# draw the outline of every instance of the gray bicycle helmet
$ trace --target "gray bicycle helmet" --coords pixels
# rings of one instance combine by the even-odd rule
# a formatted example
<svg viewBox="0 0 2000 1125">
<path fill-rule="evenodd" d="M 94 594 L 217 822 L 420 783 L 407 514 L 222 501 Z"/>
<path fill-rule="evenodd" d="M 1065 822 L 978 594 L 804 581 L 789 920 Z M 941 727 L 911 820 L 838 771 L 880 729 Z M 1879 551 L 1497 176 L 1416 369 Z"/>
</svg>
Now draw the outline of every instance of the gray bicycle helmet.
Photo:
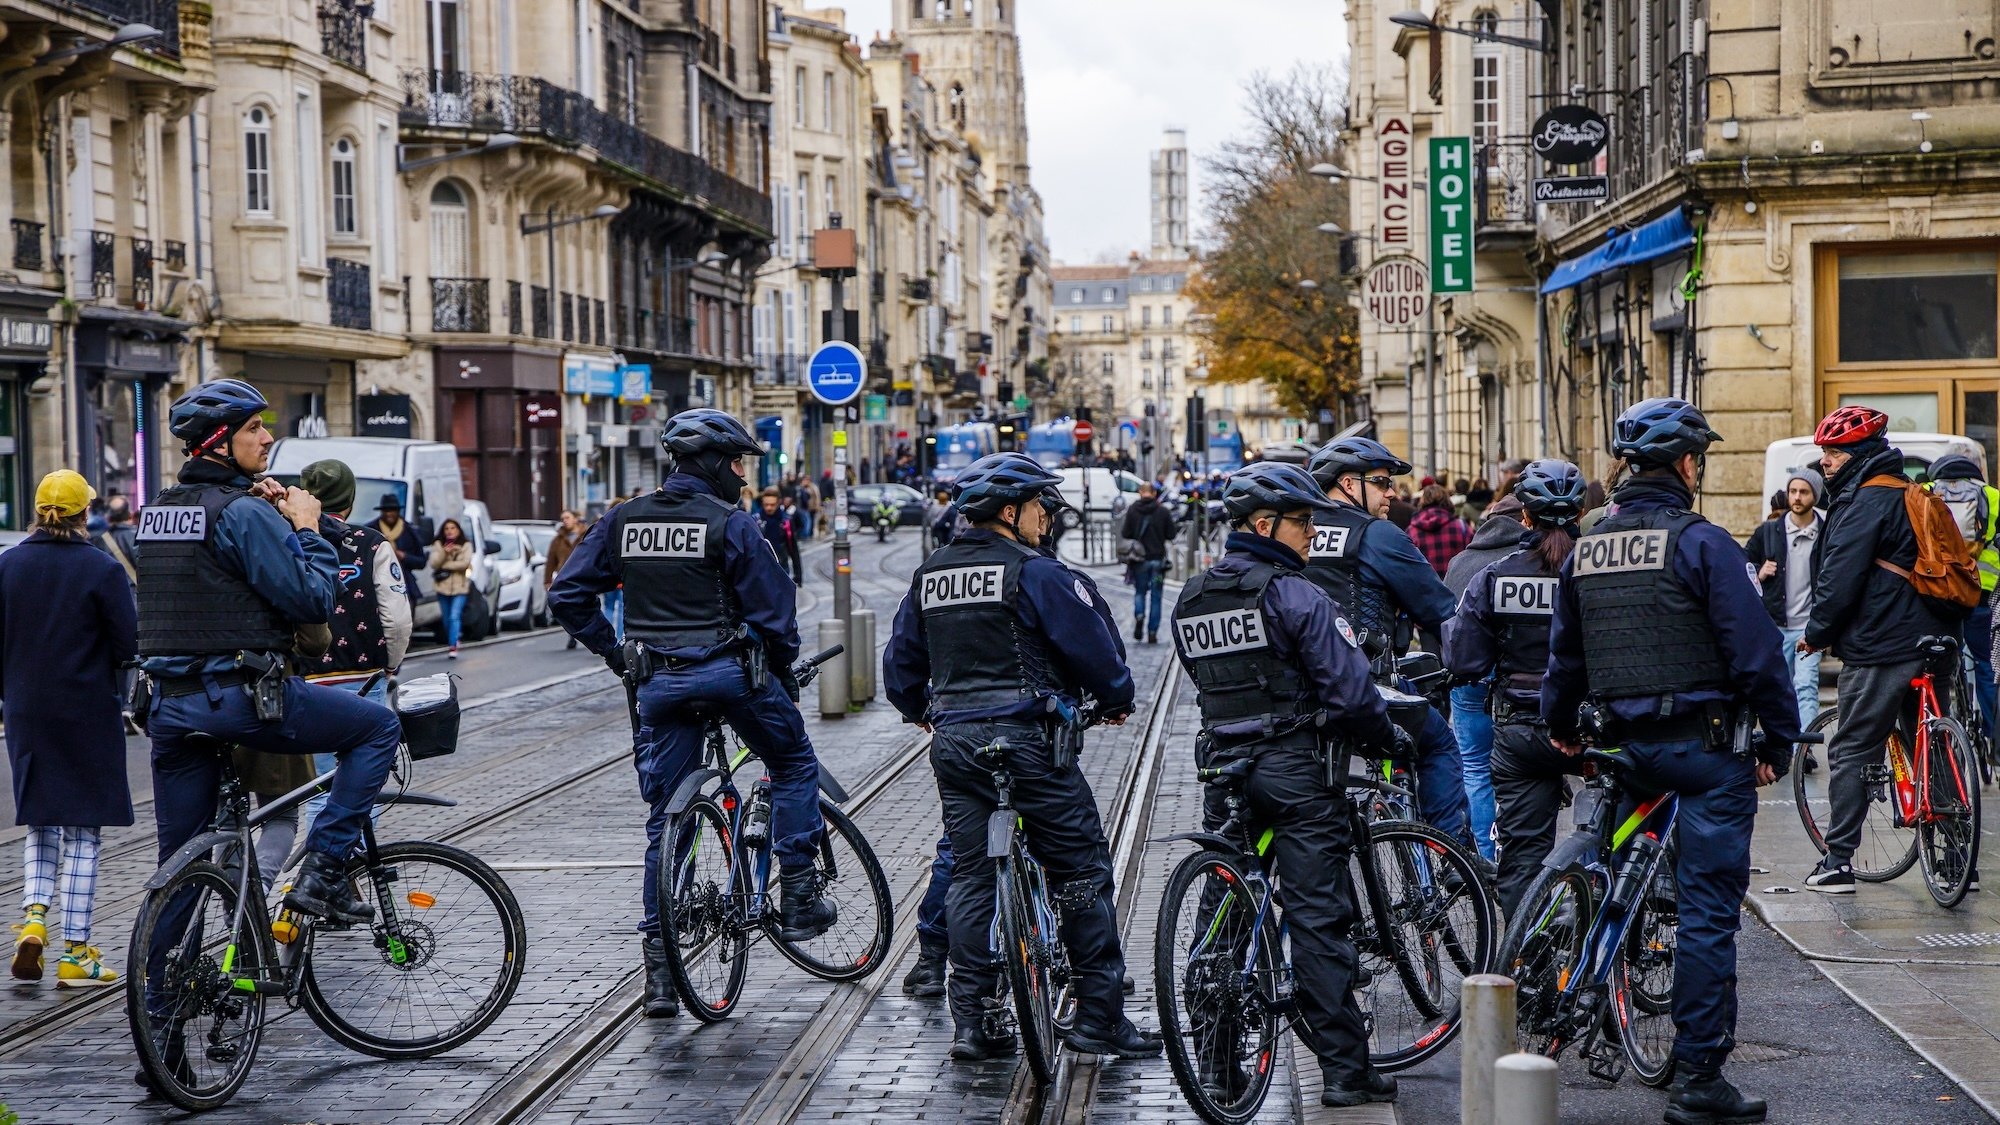
<svg viewBox="0 0 2000 1125">
<path fill-rule="evenodd" d="M 230 436 L 245 422 L 269 408 L 269 402 L 255 387 L 242 380 L 232 378 L 201 384 L 176 399 L 169 409 L 169 431 L 182 441 L 189 456 L 199 456 Z"/>
<path fill-rule="evenodd" d="M 1541 459 L 1527 465 L 1512 491 L 1532 518 L 1545 523 L 1558 524 L 1575 522 L 1584 510 L 1587 483 L 1577 465 L 1558 459 Z"/>
</svg>

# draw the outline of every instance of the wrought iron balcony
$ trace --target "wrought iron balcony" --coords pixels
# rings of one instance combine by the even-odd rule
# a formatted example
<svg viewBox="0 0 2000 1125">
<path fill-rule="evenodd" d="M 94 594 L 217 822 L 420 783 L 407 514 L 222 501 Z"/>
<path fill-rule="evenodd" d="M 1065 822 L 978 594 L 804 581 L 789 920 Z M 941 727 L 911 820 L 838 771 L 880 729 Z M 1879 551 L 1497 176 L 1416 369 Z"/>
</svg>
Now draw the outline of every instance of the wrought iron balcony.
<svg viewBox="0 0 2000 1125">
<path fill-rule="evenodd" d="M 441 333 L 485 333 L 489 331 L 489 280 L 484 278 L 431 278 L 433 331 Z"/>
<path fill-rule="evenodd" d="M 163 34 L 158 38 L 132 44 L 135 49 L 177 57 L 180 52 L 179 0 L 59 0 L 59 5 L 78 8 L 97 14 L 120 26 L 138 23 L 160 30 Z"/>
<path fill-rule="evenodd" d="M 902 283 L 903 295 L 907 298 L 920 302 L 928 302 L 932 295 L 932 284 L 930 278 L 905 278 Z"/>
<path fill-rule="evenodd" d="M 155 275 L 154 270 L 154 248 L 151 239 L 130 238 L 132 278 L 132 306 L 139 309 L 150 309 L 153 303 Z"/>
<path fill-rule="evenodd" d="M 43 244 L 42 240 L 45 224 L 17 218 L 11 220 L 14 241 L 12 262 L 15 269 L 38 271 L 44 268 Z"/>
<path fill-rule="evenodd" d="M 184 271 L 187 266 L 186 243 L 175 240 L 163 240 L 163 261 L 166 268 L 175 271 Z"/>
<path fill-rule="evenodd" d="M 522 283 L 511 279 L 508 283 L 507 305 L 508 331 L 511 335 L 522 335 L 524 330 Z"/>
<path fill-rule="evenodd" d="M 367 263 L 331 257 L 327 263 L 330 274 L 328 282 L 329 319 L 332 326 L 371 331 L 373 298 L 370 267 Z"/>
<path fill-rule="evenodd" d="M 1479 226 L 1526 223 L 1532 220 L 1533 206 L 1530 196 L 1533 154 L 1526 139 L 1507 139 L 1482 144 L 1477 151 L 1475 188 L 1477 201 L 1476 221 Z"/>
<path fill-rule="evenodd" d="M 367 31 L 373 5 L 352 0 L 320 0 L 318 10 L 322 52 L 327 58 L 361 72 L 366 73 Z"/>
<path fill-rule="evenodd" d="M 116 294 L 116 235 L 110 232 L 92 231 L 90 261 L 93 296 L 100 298 L 114 298 Z"/>
<path fill-rule="evenodd" d="M 550 338 L 552 334 L 550 293 L 547 287 L 538 286 L 530 286 L 530 300 L 532 336 L 539 338 Z"/>
</svg>

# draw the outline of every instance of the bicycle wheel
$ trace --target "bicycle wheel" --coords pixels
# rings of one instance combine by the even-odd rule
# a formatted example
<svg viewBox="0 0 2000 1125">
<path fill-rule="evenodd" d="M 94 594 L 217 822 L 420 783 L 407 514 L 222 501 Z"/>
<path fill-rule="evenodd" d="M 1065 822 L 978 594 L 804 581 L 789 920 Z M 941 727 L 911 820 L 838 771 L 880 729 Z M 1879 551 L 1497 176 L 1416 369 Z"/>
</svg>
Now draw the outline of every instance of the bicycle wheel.
<svg viewBox="0 0 2000 1125">
<path fill-rule="evenodd" d="M 1446 1047 L 1458 1028 L 1460 983 L 1464 976 L 1485 972 L 1495 963 L 1497 922 L 1494 902 L 1471 860 L 1452 840 L 1428 826 L 1409 822 L 1377 822 L 1369 825 L 1367 846 L 1357 854 L 1363 910 L 1356 941 L 1365 983 L 1357 983 L 1357 999 L 1371 1024 L 1371 1060 L 1379 1069 L 1396 1070 L 1416 1065 Z"/>
<path fill-rule="evenodd" d="M 1274 927 L 1264 921 L 1254 966 L 1247 962 L 1257 911 L 1246 877 L 1235 860 L 1211 851 L 1185 857 L 1173 870 L 1163 896 L 1155 932 L 1155 993 L 1167 1055 L 1178 1087 L 1199 1116 L 1213 1125 L 1241 1125 L 1257 1116 L 1272 1084 L 1284 1024 L 1277 1006 L 1264 1002 L 1271 986 L 1290 987 L 1289 966 L 1281 966 Z"/>
<path fill-rule="evenodd" d="M 1868 804 L 1860 840 L 1850 861 L 1857 880 L 1885 883 L 1902 875 L 1917 861 L 1918 840 L 1915 828 L 1897 826 L 1892 773 L 1885 753 L 1882 760 L 1869 765 L 1863 775 Z M 1833 770 L 1824 745 L 1801 744 L 1795 748 L 1791 771 L 1795 804 L 1802 823 L 1811 842 L 1822 855 L 1826 852 L 1824 829 L 1832 814 L 1828 786 Z M 1809 732 L 1826 734 L 1829 742 L 1840 721 L 1837 706 L 1823 709 L 1809 728 Z M 1809 772 L 1803 768 L 1806 755 L 1819 751 L 1821 767 Z M 1891 733 L 1891 738 L 1901 740 L 1901 733 Z"/>
<path fill-rule="evenodd" d="M 888 956 L 894 912 L 886 876 L 866 839 L 845 814 L 822 797 L 819 807 L 825 827 L 816 861 L 821 891 L 835 906 L 839 916 L 833 926 L 816 937 L 799 941 L 783 940 L 776 911 L 767 911 L 764 926 L 774 945 L 783 955 L 816 977 L 835 982 L 859 980 L 880 968 Z"/>
<path fill-rule="evenodd" d="M 425 1058 L 457 1048 L 487 1028 L 507 1006 L 522 978 L 527 932 L 519 905 L 505 881 L 486 864 L 461 849 L 434 842 L 410 841 L 380 846 L 376 865 L 357 857 L 348 869 L 358 896 L 376 906 L 376 920 L 365 926 L 312 925 L 304 957 L 302 1004 L 310 1018 L 334 1040 L 358 1052 L 386 1059 Z"/>
<path fill-rule="evenodd" d="M 1055 1021 L 1056 990 L 1047 972 L 1046 946 L 1057 940 L 1056 935 L 1044 930 L 1040 920 L 1045 913 L 1034 898 L 1024 866 L 1025 860 L 1018 850 L 998 860 L 996 873 L 997 911 L 1001 933 L 1001 957 L 1012 998 L 1023 1050 L 1036 1083 L 1045 1086 L 1053 1080 L 1059 1046 Z"/>
<path fill-rule="evenodd" d="M 673 843 L 672 863 L 664 855 L 659 872 L 658 905 L 663 943 L 676 989 L 692 1014 L 705 1023 L 725 1019 L 742 992 L 752 931 L 740 920 L 748 897 L 743 866 L 732 853 L 730 823 L 714 801 L 702 797 L 668 822 L 663 842 Z"/>
<path fill-rule="evenodd" d="M 265 1022 L 266 994 L 234 987 L 232 979 L 260 979 L 276 965 L 261 912 L 253 908 L 246 916 L 242 933 L 235 933 L 236 887 L 222 868 L 204 859 L 190 863 L 144 899 L 128 950 L 126 996 L 128 1018 L 141 1065 L 159 1096 L 188 1111 L 204 1111 L 225 1105 L 241 1087 L 254 1063 Z"/>
<path fill-rule="evenodd" d="M 1678 905 L 1674 871 L 1675 844 L 1670 837 L 1644 894 L 1640 895 L 1616 969 L 1618 976 L 1613 996 L 1621 1046 L 1632 1069 L 1644 1084 L 1658 1088 L 1670 1084 L 1675 1067 L 1672 1049 L 1675 1032 L 1671 1009 L 1677 947 Z"/>
<path fill-rule="evenodd" d="M 1555 1057 L 1568 1042 L 1571 995 L 1564 992 L 1572 976 L 1581 969 L 1585 959 L 1584 937 L 1595 907 L 1589 880 L 1581 869 L 1544 870 L 1526 892 L 1503 940 L 1499 971 L 1516 982 L 1517 1032 L 1521 1051 Z"/>
<path fill-rule="evenodd" d="M 1964 899 L 1976 869 L 1980 824 L 1980 786 L 1969 738 L 1958 722 L 1938 715 L 1925 723 L 1925 752 L 1928 758 L 1930 817 L 1919 820 L 1919 852 L 1926 888 L 1939 906 L 1952 909 Z"/>
</svg>

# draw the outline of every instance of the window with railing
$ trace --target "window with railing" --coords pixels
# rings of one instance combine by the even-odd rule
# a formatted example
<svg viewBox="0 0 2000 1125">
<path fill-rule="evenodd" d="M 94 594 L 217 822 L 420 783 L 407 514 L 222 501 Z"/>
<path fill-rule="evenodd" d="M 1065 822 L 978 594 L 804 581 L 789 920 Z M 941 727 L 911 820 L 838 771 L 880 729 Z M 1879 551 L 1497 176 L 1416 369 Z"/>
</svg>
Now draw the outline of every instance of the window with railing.
<svg viewBox="0 0 2000 1125">
<path fill-rule="evenodd" d="M 90 261 L 93 296 L 100 298 L 114 298 L 116 294 L 116 235 L 110 232 L 92 231 L 91 236 Z"/>
<path fill-rule="evenodd" d="M 318 15 L 321 37 L 322 53 L 331 60 L 365 73 L 366 65 L 367 26 L 369 17 L 366 13 L 372 5 L 349 0 L 319 0 Z"/>
<path fill-rule="evenodd" d="M 186 243 L 176 240 L 163 240 L 162 244 L 163 252 L 162 258 L 166 269 L 173 271 L 184 271 L 187 267 Z"/>
<path fill-rule="evenodd" d="M 573 342 L 575 338 L 574 333 L 574 320 L 573 295 L 565 291 L 560 298 L 561 339 L 566 342 Z"/>
<path fill-rule="evenodd" d="M 46 224 L 23 219 L 16 218 L 11 220 L 13 239 L 13 249 L 12 262 L 15 269 L 38 271 L 44 267 L 43 244 L 43 232 Z"/>
<path fill-rule="evenodd" d="M 524 333 L 522 282 L 511 279 L 508 283 L 507 310 L 509 334 L 518 336 Z"/>
<path fill-rule="evenodd" d="M 334 237 L 351 239 L 358 236 L 357 182 L 356 177 L 356 147 L 351 138 L 343 137 L 335 142 L 332 148 L 330 162 L 331 214 L 331 232 Z"/>
<path fill-rule="evenodd" d="M 441 333 L 485 333 L 489 331 L 489 280 L 482 278 L 431 278 L 433 331 Z"/>
<path fill-rule="evenodd" d="M 152 240 L 136 238 L 130 238 L 130 260 L 132 275 L 131 293 L 133 307 L 140 309 L 149 309 L 153 306 L 154 286 L 154 245 Z"/>
<path fill-rule="evenodd" d="M 530 288 L 531 319 L 532 335 L 538 338 L 548 338 L 552 337 L 550 289 L 537 285 Z"/>
<path fill-rule="evenodd" d="M 369 264 L 364 262 L 330 257 L 327 262 L 328 270 L 329 321 L 332 326 L 366 331 L 372 329 L 372 312 L 373 298 Z"/>
</svg>

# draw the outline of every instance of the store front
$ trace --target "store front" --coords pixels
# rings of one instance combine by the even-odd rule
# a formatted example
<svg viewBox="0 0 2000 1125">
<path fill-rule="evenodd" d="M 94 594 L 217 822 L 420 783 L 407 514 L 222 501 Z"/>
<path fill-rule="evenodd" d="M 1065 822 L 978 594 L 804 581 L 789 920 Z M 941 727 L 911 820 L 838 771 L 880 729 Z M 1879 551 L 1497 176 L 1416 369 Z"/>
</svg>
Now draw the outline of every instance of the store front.
<svg viewBox="0 0 2000 1125">
<path fill-rule="evenodd" d="M 166 383 L 180 373 L 181 334 L 187 323 L 156 314 L 86 305 L 76 329 L 76 366 L 79 394 L 77 399 L 80 469 L 103 499 L 121 495 L 140 507 L 159 490 L 163 455 L 171 465 L 178 460 L 163 415 Z"/>
<path fill-rule="evenodd" d="M 23 530 L 32 520 L 28 494 L 37 479 L 29 463 L 30 440 L 24 396 L 28 387 L 45 376 L 53 338 L 53 325 L 44 314 L 58 296 L 37 290 L 17 294 L 0 289 L 0 528 Z"/>
<path fill-rule="evenodd" d="M 354 367 L 353 362 L 271 354 L 226 352 L 216 353 L 222 371 L 256 386 L 273 406 L 267 414 L 267 425 L 280 437 L 308 437 L 347 436 L 354 407 Z"/>
<path fill-rule="evenodd" d="M 438 417 L 448 420 L 449 441 L 457 448 L 467 497 L 484 501 L 495 519 L 521 518 L 554 520 L 562 507 L 562 429 L 534 420 L 551 414 L 561 419 L 561 356 L 556 352 L 520 347 L 486 348 L 437 347 L 433 352 Z"/>
</svg>

